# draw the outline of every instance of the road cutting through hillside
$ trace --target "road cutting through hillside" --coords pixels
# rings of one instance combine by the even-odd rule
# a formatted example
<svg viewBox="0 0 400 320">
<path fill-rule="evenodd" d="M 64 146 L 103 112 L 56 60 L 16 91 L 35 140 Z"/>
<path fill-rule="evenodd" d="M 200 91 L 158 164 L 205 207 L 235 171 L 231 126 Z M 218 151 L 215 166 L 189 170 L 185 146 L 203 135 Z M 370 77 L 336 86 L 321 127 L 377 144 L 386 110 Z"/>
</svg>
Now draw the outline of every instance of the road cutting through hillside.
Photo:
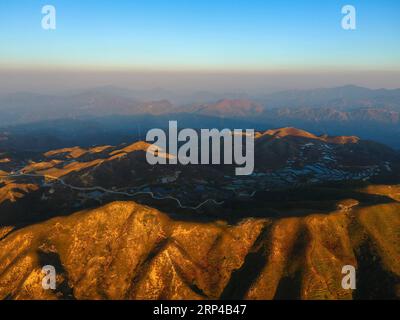
<svg viewBox="0 0 400 320">
<path fill-rule="evenodd" d="M 12 174 L 7 176 L 7 178 L 22 177 L 28 177 L 45 178 L 58 181 L 63 185 L 71 189 L 79 191 L 101 191 L 106 193 L 125 196 L 130 197 L 135 197 L 141 195 L 149 195 L 152 199 L 157 200 L 174 200 L 178 205 L 182 209 L 198 210 L 202 207 L 208 203 L 213 203 L 219 206 L 225 203 L 223 201 L 219 202 L 213 199 L 208 199 L 204 201 L 198 205 L 194 207 L 188 206 L 184 206 L 179 199 L 172 196 L 168 196 L 162 197 L 157 196 L 152 192 L 138 191 L 140 192 L 132 193 L 124 192 L 107 189 L 99 186 L 91 187 L 79 187 L 68 184 L 64 180 L 60 178 L 47 175 L 31 174 L 19 173 L 17 174 Z"/>
</svg>

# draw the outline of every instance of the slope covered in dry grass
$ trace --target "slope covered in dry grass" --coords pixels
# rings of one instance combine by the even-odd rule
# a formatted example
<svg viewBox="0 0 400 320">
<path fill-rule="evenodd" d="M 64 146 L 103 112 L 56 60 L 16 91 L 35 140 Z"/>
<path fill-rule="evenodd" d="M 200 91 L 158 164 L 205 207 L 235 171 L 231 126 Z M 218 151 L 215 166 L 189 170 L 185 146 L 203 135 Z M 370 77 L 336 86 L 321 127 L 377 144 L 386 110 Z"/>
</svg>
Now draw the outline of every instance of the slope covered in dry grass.
<svg viewBox="0 0 400 320">
<path fill-rule="evenodd" d="M 189 222 L 173 220 L 165 214 L 154 209 L 131 202 L 115 202 L 93 210 L 83 211 L 67 217 L 57 218 L 10 233 L 0 241 L 0 298 L 27 299 L 203 299 L 235 298 L 242 299 L 341 299 L 364 298 L 400 298 L 400 203 L 395 203 L 337 211 L 327 215 L 316 214 L 301 218 L 265 219 L 248 218 L 232 226 L 223 221 L 205 222 Z M 350 264 L 356 266 L 358 273 L 357 291 L 348 291 L 341 288 L 342 266 Z M 54 265 L 58 273 L 56 291 L 44 291 L 41 286 L 41 267 L 49 264 Z"/>
</svg>

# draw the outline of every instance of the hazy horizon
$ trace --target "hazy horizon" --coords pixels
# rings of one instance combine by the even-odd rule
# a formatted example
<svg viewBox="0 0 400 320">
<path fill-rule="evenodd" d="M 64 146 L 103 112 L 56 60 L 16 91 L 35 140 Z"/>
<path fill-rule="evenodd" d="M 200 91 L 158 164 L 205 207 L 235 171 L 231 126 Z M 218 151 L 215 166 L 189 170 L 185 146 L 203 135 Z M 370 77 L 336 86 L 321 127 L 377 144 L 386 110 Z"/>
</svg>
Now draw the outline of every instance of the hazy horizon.
<svg viewBox="0 0 400 320">
<path fill-rule="evenodd" d="M 301 90 L 338 87 L 352 85 L 374 89 L 400 89 L 400 72 L 385 72 L 367 71 L 356 73 L 349 73 L 345 75 L 341 73 L 296 73 L 286 72 L 264 73 L 232 73 L 158 72 L 97 72 L 53 71 L 52 72 L 3 70 L 0 74 L 0 94 L 23 92 L 28 92 L 44 94 L 57 94 L 108 86 L 112 86 L 134 90 L 144 90 L 161 89 L 181 94 L 186 94 L 204 91 L 222 94 L 225 93 L 264 94 L 288 90 Z"/>
<path fill-rule="evenodd" d="M 333 0 L 316 3 L 310 0 L 300 2 L 290 1 L 238 1 L 233 4 L 228 1 L 203 1 L 198 3 L 181 1 L 125 2 L 109 6 L 106 2 L 90 1 L 85 2 L 56 0 L 49 3 L 56 8 L 56 30 L 44 30 L 41 26 L 43 1 L 26 1 L 0 2 L 0 37 L 5 44 L 0 53 L 0 93 L 23 91 L 50 93 L 108 85 L 139 89 L 160 88 L 182 92 L 199 91 L 265 93 L 290 89 L 304 89 L 341 86 L 351 84 L 372 88 L 400 88 L 400 43 L 397 38 L 400 33 L 400 21 L 396 14 L 400 8 L 400 2 L 391 0 L 377 1 L 352 1 L 351 5 L 356 8 L 357 30 L 344 30 L 341 25 L 343 1 Z"/>
</svg>

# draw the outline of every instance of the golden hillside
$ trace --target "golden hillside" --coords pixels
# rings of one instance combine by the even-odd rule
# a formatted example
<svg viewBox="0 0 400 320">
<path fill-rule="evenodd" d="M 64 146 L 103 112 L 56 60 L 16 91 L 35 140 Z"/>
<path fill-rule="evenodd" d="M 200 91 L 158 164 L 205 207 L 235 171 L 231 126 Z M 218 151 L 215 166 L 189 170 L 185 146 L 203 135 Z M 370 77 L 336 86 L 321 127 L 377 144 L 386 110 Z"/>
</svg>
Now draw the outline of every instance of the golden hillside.
<svg viewBox="0 0 400 320">
<path fill-rule="evenodd" d="M 248 218 L 232 226 L 222 221 L 204 222 L 189 222 L 173 220 L 167 215 L 152 208 L 140 205 L 134 202 L 115 202 L 96 209 L 79 212 L 68 217 L 56 218 L 9 233 L 3 229 L 4 238 L 0 242 L 0 299 L 218 299 L 223 298 L 250 299 L 323 299 L 400 298 L 400 203 L 394 203 L 364 207 L 345 207 L 328 215 L 316 214 L 301 218 L 264 219 Z M 42 276 L 41 267 L 49 264 L 55 266 L 58 273 L 56 291 L 44 291 L 41 286 Z M 349 264 L 357 267 L 357 290 L 353 292 L 341 288 L 342 266 Z"/>
</svg>

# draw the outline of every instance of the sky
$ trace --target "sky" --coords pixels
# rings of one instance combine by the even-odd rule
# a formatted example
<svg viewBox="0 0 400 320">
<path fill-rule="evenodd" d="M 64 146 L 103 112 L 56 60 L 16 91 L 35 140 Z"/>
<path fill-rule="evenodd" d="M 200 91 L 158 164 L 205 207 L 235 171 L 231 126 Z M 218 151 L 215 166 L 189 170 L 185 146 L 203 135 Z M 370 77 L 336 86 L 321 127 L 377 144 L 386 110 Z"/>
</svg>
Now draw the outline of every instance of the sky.
<svg viewBox="0 0 400 320">
<path fill-rule="evenodd" d="M 154 0 L 150 1 L 120 0 L 116 1 L 94 0 L 49 0 L 45 1 L 29 0 L 1 0 L 0 5 L 0 85 L 6 84 L 6 80 L 11 78 L 10 91 L 15 86 L 35 88 L 24 78 L 38 78 L 38 83 L 54 87 L 54 79 L 65 79 L 66 85 L 75 79 L 76 84 L 83 85 L 90 78 L 94 85 L 106 83 L 107 74 L 114 84 L 140 85 L 140 80 L 147 73 L 149 85 L 162 85 L 169 76 L 174 75 L 175 86 L 185 85 L 189 76 L 195 86 L 198 79 L 212 87 L 217 84 L 226 89 L 220 81 L 223 74 L 228 82 L 232 75 L 240 78 L 230 90 L 244 85 L 261 87 L 275 78 L 284 86 L 315 86 L 322 84 L 330 85 L 355 82 L 373 87 L 400 87 L 400 0 L 350 0 L 346 1 L 330 0 L 319 1 L 311 0 L 212 0 Z M 356 8 L 357 30 L 344 30 L 341 25 L 343 5 L 351 4 Z M 42 6 L 51 4 L 56 8 L 56 30 L 42 30 Z M 130 82 L 123 81 L 121 74 L 131 74 Z"/>
</svg>

